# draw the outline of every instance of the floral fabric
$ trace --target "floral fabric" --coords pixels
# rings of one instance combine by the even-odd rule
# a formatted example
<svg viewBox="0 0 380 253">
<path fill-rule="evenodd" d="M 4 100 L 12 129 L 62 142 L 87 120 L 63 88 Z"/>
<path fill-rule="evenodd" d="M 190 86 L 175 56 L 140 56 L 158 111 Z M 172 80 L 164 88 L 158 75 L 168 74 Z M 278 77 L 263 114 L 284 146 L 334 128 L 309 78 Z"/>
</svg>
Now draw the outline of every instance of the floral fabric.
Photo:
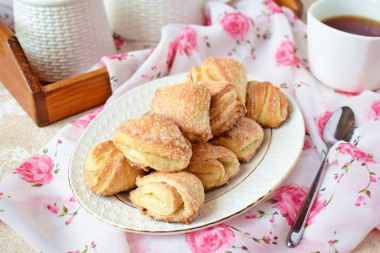
<svg viewBox="0 0 380 253">
<path fill-rule="evenodd" d="M 79 206 L 72 194 L 67 178 L 68 165 L 70 154 L 82 132 L 103 107 L 79 119 L 64 128 L 34 156 L 20 166 L 10 175 L 0 183 L 0 219 L 9 225 L 39 252 L 129 252 L 211 252 L 348 252 L 355 248 L 368 232 L 380 225 L 380 215 L 376 212 L 380 207 L 380 133 L 380 95 L 376 92 L 366 90 L 358 94 L 354 94 L 330 89 L 317 82 L 310 73 L 308 65 L 306 26 L 288 9 L 279 7 L 271 0 L 243 0 L 233 2 L 233 6 L 218 2 L 207 3 L 205 10 L 206 26 L 186 25 L 166 25 L 162 31 L 162 38 L 157 46 L 130 52 L 122 52 L 124 39 L 117 35 L 113 36 L 121 54 L 103 57 L 95 67 L 107 66 L 113 93 L 106 106 L 126 92 L 151 80 L 176 73 L 189 72 L 193 65 L 200 65 L 207 56 L 222 56 L 237 59 L 245 65 L 249 74 L 271 82 L 293 97 L 301 108 L 307 129 L 303 151 L 293 170 L 280 186 L 254 207 L 234 218 L 212 227 L 180 235 L 146 235 L 120 231 L 99 221 Z M 298 247 L 290 249 L 285 246 L 285 238 L 306 196 L 307 190 L 326 152 L 328 156 L 328 170 L 308 220 L 304 236 Z M 352 107 L 356 116 L 356 128 L 351 142 L 337 142 L 328 153 L 321 137 L 323 128 L 332 112 L 344 105 Z"/>
</svg>

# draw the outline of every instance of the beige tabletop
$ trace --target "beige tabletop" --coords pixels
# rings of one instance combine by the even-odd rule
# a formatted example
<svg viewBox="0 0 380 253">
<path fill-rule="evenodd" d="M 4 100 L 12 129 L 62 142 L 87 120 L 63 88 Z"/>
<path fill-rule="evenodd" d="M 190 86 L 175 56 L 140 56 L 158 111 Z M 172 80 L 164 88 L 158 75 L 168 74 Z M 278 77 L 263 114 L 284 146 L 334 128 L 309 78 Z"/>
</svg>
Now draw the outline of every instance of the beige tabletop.
<svg viewBox="0 0 380 253">
<path fill-rule="evenodd" d="M 60 121 L 42 128 L 38 127 L 28 116 L 18 104 L 17 102 L 0 81 L 0 173 L 0 181 L 13 171 L 17 167 L 28 158 L 37 152 L 45 144 L 65 125 L 70 123 L 80 116 L 86 114 L 85 112 Z M 22 253 L 36 252 L 10 227 L 0 221 L 0 253 L 11 252 L 24 252 Z M 353 252 L 358 253 L 369 253 L 380 252 L 380 231 L 373 229 Z M 303 0 L 305 10 L 315 0 Z M 302 18 L 305 20 L 305 13 Z"/>
</svg>

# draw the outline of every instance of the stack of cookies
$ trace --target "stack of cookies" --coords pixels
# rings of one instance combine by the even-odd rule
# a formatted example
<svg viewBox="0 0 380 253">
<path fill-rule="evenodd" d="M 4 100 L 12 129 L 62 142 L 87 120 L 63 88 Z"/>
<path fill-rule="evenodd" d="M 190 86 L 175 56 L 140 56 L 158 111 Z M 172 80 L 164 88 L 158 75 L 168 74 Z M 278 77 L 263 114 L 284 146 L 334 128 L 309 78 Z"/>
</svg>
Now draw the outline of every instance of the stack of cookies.
<svg viewBox="0 0 380 253">
<path fill-rule="evenodd" d="M 279 89 L 268 82 L 247 81 L 247 74 L 243 65 L 236 60 L 219 57 L 209 57 L 199 66 L 194 66 L 187 77 L 182 83 L 157 89 L 151 104 L 151 112 L 136 119 L 129 120 L 119 125 L 112 140 L 97 144 L 88 155 L 84 168 L 85 184 L 97 195 L 110 195 L 123 191 L 131 190 L 130 199 L 143 213 L 155 219 L 170 222 L 190 223 L 196 216 L 204 202 L 205 192 L 224 185 L 239 172 L 240 162 L 249 162 L 260 146 L 264 138 L 263 127 L 279 127 L 288 117 L 289 105 L 285 95 Z"/>
</svg>

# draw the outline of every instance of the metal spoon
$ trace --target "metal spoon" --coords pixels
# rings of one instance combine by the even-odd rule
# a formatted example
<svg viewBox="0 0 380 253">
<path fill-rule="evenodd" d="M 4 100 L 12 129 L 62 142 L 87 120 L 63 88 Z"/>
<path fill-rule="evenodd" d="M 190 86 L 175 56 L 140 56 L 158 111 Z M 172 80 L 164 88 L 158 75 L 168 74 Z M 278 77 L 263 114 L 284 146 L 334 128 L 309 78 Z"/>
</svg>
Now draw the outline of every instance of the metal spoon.
<svg viewBox="0 0 380 253">
<path fill-rule="evenodd" d="M 348 142 L 352 138 L 355 123 L 355 119 L 353 111 L 350 107 L 344 106 L 334 112 L 327 122 L 324 128 L 323 133 L 323 139 L 327 147 L 327 151 L 309 190 L 308 194 L 296 218 L 293 226 L 290 230 L 288 234 L 286 243 L 288 247 L 292 248 L 297 246 L 302 237 L 310 210 L 313 204 L 318 192 L 325 174 L 326 173 L 325 166 L 327 155 L 331 147 L 338 141 L 343 140 Z"/>
</svg>

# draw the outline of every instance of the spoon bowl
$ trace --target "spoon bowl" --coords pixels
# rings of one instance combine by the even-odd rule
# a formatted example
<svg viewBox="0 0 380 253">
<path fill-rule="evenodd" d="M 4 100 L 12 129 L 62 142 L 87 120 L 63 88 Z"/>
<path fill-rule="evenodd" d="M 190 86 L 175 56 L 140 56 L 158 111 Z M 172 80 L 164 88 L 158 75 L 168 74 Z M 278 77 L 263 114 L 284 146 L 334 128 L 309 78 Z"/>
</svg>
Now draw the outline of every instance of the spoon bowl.
<svg viewBox="0 0 380 253">
<path fill-rule="evenodd" d="M 339 109 L 332 114 L 325 126 L 323 132 L 323 139 L 329 150 L 337 141 L 343 140 L 349 142 L 352 137 L 355 124 L 355 119 L 353 111 L 350 107 L 344 106 Z"/>
<path fill-rule="evenodd" d="M 303 204 L 297 216 L 293 225 L 288 234 L 286 243 L 288 247 L 292 248 L 297 246 L 302 237 L 310 210 L 314 202 L 320 187 L 323 179 L 326 172 L 325 165 L 327 155 L 331 147 L 337 142 L 342 140 L 349 142 L 352 137 L 355 125 L 355 119 L 353 111 L 350 107 L 344 106 L 339 109 L 333 113 L 327 122 L 324 128 L 323 133 L 323 139 L 327 147 L 327 150 L 325 154 L 324 158 L 310 187 L 309 191 Z"/>
</svg>

